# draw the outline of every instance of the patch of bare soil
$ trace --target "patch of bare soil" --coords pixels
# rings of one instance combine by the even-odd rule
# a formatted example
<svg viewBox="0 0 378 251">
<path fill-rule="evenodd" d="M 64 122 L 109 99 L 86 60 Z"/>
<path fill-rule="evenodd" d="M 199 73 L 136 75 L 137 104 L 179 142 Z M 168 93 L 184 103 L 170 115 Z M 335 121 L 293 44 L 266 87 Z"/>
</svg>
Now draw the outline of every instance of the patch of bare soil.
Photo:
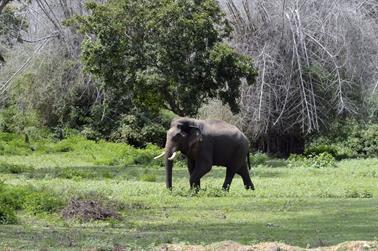
<svg viewBox="0 0 378 251">
<path fill-rule="evenodd" d="M 289 245 L 283 243 L 271 242 L 266 242 L 260 243 L 253 245 L 242 245 L 238 243 L 230 241 L 223 241 L 225 242 L 216 243 L 204 246 L 200 245 L 190 245 L 170 244 L 166 244 L 162 246 L 157 250 L 162 251 L 256 251 L 260 250 L 269 251 L 306 251 L 304 250 L 313 251 L 378 251 L 378 241 L 351 241 L 342 243 L 334 246 L 313 248 L 308 249 Z"/>
<path fill-rule="evenodd" d="M 109 218 L 119 218 L 119 215 L 116 210 L 116 206 L 111 203 L 98 200 L 87 200 L 76 198 L 72 198 L 69 202 L 67 206 L 61 211 L 62 216 L 66 219 L 79 219 L 83 221 L 98 220 L 103 220 Z"/>
</svg>

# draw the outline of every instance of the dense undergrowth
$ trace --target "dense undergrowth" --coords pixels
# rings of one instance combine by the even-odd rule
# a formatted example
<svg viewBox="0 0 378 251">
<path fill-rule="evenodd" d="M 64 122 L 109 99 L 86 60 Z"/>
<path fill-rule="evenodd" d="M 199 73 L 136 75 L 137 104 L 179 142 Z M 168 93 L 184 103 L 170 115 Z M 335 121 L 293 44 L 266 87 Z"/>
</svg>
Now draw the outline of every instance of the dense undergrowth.
<svg viewBox="0 0 378 251">
<path fill-rule="evenodd" d="M 50 154 L 63 154 L 69 156 L 81 157 L 88 162 L 99 165 L 129 165 L 136 164 L 141 165 L 146 164 L 150 164 L 154 156 L 160 153 L 160 148 L 151 144 L 146 146 L 145 148 L 136 148 L 126 144 L 109 142 L 102 140 L 96 141 L 84 139 L 86 137 L 79 135 L 73 135 L 60 141 L 55 141 L 50 138 L 46 138 L 33 141 L 26 143 L 23 136 L 11 133 L 0 133 L 0 155 L 24 156 Z M 28 167 L 16 167 L 0 165 L 0 168 L 17 172 L 17 169 L 28 169 Z"/>
<path fill-rule="evenodd" d="M 363 123 L 352 120 L 348 120 L 346 121 L 334 123 L 330 129 L 322 135 L 316 136 L 309 140 L 304 153 L 306 156 L 313 155 L 311 156 L 318 155 L 322 153 L 327 153 L 338 159 L 356 158 L 377 157 L 378 155 L 378 123 Z"/>
</svg>

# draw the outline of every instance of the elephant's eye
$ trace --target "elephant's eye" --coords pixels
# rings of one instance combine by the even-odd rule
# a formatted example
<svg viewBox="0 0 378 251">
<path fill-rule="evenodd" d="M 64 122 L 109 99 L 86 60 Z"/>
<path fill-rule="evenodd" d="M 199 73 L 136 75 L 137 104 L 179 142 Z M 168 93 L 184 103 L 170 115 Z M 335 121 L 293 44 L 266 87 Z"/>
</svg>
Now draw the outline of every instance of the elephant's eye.
<svg viewBox="0 0 378 251">
<path fill-rule="evenodd" d="M 178 141 L 178 140 L 180 136 L 180 134 L 175 134 L 172 138 L 173 141 Z"/>
</svg>

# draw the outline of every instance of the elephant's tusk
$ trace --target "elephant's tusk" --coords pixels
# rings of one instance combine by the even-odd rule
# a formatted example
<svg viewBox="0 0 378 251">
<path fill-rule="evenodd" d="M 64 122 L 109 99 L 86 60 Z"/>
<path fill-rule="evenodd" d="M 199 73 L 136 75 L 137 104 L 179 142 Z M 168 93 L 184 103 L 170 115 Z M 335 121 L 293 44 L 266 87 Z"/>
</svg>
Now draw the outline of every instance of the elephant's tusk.
<svg viewBox="0 0 378 251">
<path fill-rule="evenodd" d="M 175 157 L 177 152 L 174 152 L 172 156 L 167 159 L 169 160 L 173 160 Z"/>
<path fill-rule="evenodd" d="M 160 158 L 165 155 L 165 152 L 164 152 L 158 156 L 154 157 L 155 160 Z"/>
</svg>

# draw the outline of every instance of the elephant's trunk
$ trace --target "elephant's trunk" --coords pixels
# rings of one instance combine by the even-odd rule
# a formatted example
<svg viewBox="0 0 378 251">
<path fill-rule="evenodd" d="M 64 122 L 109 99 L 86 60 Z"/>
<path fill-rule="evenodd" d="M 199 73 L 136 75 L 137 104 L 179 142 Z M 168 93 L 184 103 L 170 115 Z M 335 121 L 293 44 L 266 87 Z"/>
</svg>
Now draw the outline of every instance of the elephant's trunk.
<svg viewBox="0 0 378 251">
<path fill-rule="evenodd" d="M 169 160 L 167 156 L 166 159 L 166 186 L 168 189 L 172 189 L 172 174 L 173 164 L 173 160 Z"/>
<path fill-rule="evenodd" d="M 172 189 L 172 175 L 173 163 L 173 159 L 172 157 L 176 150 L 174 146 L 172 146 L 168 141 L 168 144 L 166 144 L 165 151 L 165 155 L 166 173 L 166 186 L 168 189 Z"/>
</svg>

